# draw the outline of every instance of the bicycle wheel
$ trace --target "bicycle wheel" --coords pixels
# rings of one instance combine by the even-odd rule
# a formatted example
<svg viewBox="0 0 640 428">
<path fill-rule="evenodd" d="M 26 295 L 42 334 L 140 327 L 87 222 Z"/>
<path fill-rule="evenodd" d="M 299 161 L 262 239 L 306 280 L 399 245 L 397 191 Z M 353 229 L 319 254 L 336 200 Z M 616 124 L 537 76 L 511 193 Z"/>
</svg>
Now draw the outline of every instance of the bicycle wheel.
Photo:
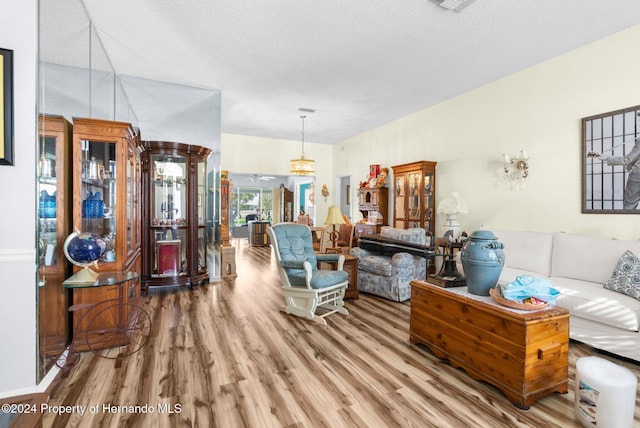
<svg viewBox="0 0 640 428">
<path fill-rule="evenodd" d="M 89 349 L 97 355 L 104 358 L 114 359 L 126 357 L 138 351 L 144 346 L 151 330 L 151 319 L 147 312 L 140 306 L 127 302 L 120 303 L 113 302 L 95 309 L 92 314 L 86 314 L 91 317 L 87 325 L 86 342 Z M 119 353 L 104 351 L 109 348 L 119 348 Z"/>
<path fill-rule="evenodd" d="M 69 368 L 75 365 L 80 359 L 80 353 L 72 347 L 64 351 L 57 359 L 55 363 L 57 367 L 64 369 L 65 368 Z"/>
</svg>

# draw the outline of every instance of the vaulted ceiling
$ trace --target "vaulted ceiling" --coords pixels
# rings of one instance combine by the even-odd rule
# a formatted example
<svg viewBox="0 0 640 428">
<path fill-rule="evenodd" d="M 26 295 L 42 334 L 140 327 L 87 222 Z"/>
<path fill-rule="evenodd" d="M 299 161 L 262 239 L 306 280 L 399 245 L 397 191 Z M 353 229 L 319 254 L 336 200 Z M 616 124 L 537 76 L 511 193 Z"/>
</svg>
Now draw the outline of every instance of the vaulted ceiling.
<svg viewBox="0 0 640 428">
<path fill-rule="evenodd" d="M 283 139 L 299 140 L 301 131 L 300 108 L 315 109 L 305 120 L 305 141 L 333 144 L 531 66 L 640 23 L 640 0 L 474 0 L 458 13 L 444 9 L 433 0 L 287 0 L 183 0 L 41 0 L 41 24 L 55 29 L 56 37 L 41 42 L 42 58 L 55 62 L 63 51 L 72 51 L 84 28 L 73 28 L 78 4 L 86 11 L 107 55 L 104 59 L 118 73 L 222 91 L 222 132 Z M 65 62 L 73 61 L 67 53 Z"/>
</svg>

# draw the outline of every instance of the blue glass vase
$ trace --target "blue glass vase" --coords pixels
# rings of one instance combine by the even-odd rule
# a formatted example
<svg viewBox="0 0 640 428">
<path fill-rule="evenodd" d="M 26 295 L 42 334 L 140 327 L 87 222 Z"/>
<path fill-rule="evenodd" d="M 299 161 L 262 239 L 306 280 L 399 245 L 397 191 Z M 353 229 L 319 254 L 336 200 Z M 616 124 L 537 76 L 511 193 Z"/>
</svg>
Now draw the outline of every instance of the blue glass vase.
<svg viewBox="0 0 640 428">
<path fill-rule="evenodd" d="M 87 198 L 82 203 L 82 218 L 103 218 L 104 214 L 104 203 L 99 192 L 94 193 L 90 192 Z"/>
<path fill-rule="evenodd" d="M 49 195 L 47 191 L 43 190 L 40 192 L 39 205 L 39 218 L 56 218 L 56 192 L 53 193 L 53 195 Z"/>
<path fill-rule="evenodd" d="M 490 231 L 480 230 L 472 233 L 464 245 L 461 254 L 461 261 L 463 266 L 467 287 L 469 292 L 477 295 L 488 296 L 490 288 L 494 288 L 497 283 L 504 266 L 504 259 L 503 244 L 499 242 L 497 237 Z"/>
</svg>

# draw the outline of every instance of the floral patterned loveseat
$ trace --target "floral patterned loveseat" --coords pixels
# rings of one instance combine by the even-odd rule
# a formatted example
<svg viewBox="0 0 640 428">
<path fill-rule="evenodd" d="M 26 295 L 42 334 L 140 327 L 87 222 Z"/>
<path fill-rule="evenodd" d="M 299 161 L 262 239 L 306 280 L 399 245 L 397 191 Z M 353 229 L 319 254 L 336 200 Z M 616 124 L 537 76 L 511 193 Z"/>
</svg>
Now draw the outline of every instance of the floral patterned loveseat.
<svg viewBox="0 0 640 428">
<path fill-rule="evenodd" d="M 350 250 L 350 254 L 358 257 L 358 288 L 359 292 L 369 293 L 395 301 L 402 302 L 410 299 L 411 292 L 410 281 L 416 279 L 426 279 L 427 262 L 425 258 L 402 252 L 391 255 L 385 255 L 361 248 L 355 247 Z M 430 238 L 426 236 L 425 229 L 419 228 L 399 229 L 384 225 L 381 229 L 381 235 L 390 238 L 425 245 L 429 242 Z"/>
</svg>

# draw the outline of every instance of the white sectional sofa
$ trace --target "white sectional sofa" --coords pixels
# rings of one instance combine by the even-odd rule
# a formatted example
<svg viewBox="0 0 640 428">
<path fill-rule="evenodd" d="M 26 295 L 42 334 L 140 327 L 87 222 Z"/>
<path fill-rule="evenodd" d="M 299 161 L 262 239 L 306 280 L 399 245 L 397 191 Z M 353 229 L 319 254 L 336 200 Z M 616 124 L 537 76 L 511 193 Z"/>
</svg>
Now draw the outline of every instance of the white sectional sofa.
<svg viewBox="0 0 640 428">
<path fill-rule="evenodd" d="M 599 349 L 640 362 L 640 300 L 613 290 L 605 289 L 604 285 L 610 277 L 621 256 L 629 249 L 640 258 L 640 241 L 634 241 L 603 239 L 558 232 L 554 233 L 531 232 L 490 229 L 504 245 L 505 263 L 499 282 L 510 282 L 518 276 L 523 274 L 549 279 L 553 287 L 560 291 L 556 305 L 570 310 L 570 337 Z"/>
</svg>

